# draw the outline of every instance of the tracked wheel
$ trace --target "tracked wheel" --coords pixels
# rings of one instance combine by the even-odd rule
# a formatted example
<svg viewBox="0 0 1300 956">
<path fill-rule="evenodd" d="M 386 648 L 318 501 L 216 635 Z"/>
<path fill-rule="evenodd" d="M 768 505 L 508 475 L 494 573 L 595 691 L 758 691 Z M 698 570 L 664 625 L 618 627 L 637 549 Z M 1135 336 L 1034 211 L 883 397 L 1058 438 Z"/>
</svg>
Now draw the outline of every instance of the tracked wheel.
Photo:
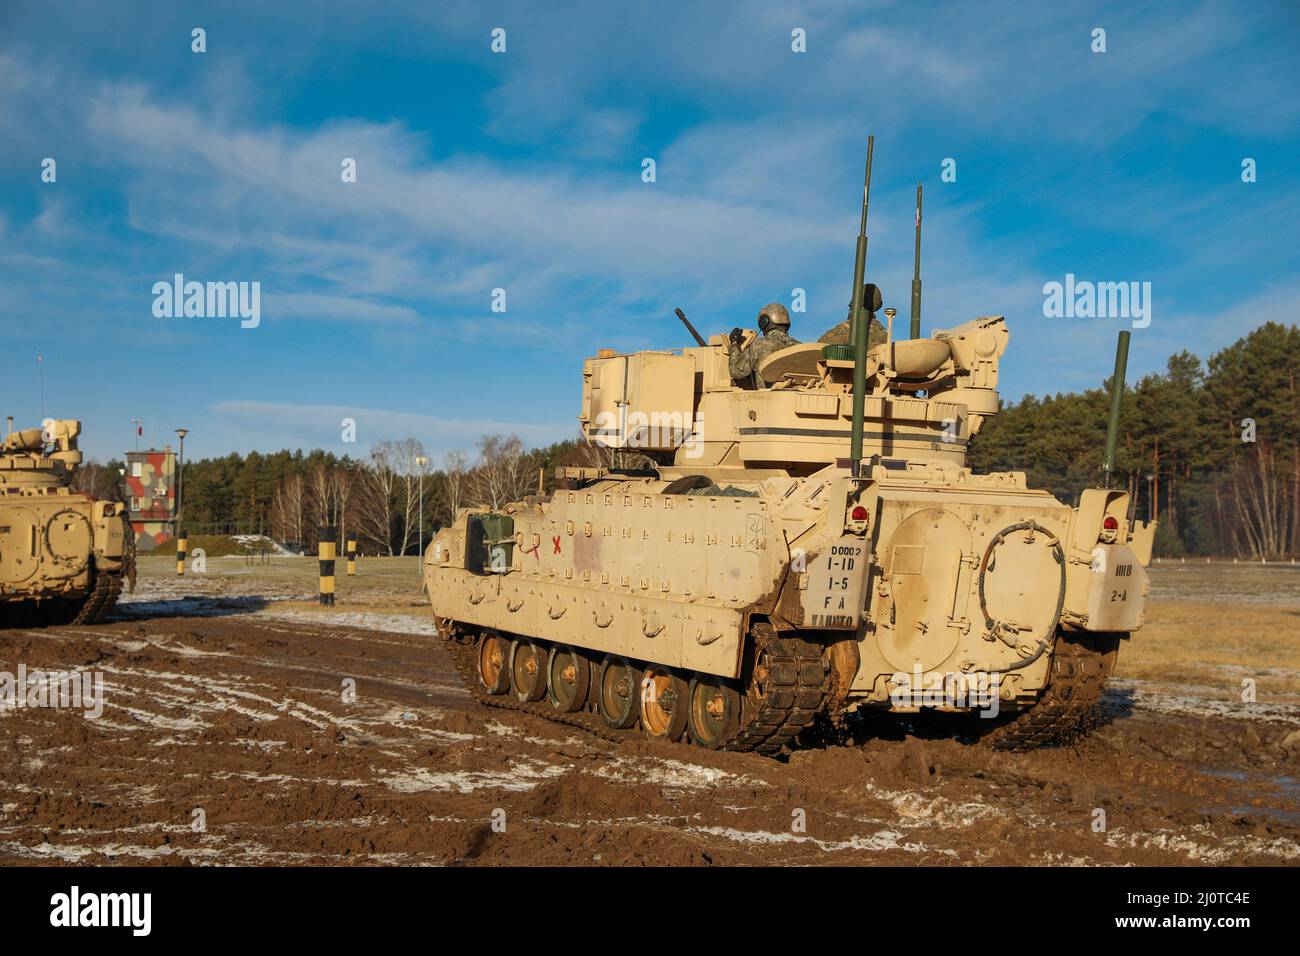
<svg viewBox="0 0 1300 956">
<path fill-rule="evenodd" d="M 689 698 L 688 683 L 673 670 L 659 665 L 649 665 L 644 672 L 639 699 L 640 722 L 643 731 L 648 737 L 675 741 L 680 739 L 688 724 Z"/>
<path fill-rule="evenodd" d="M 508 662 L 509 649 L 504 639 L 494 631 L 485 631 L 479 638 L 476 658 L 479 681 L 489 695 L 505 695 L 510 689 L 511 683 Z"/>
<path fill-rule="evenodd" d="M 546 695 L 548 654 L 547 648 L 541 643 L 525 638 L 517 638 L 511 643 L 510 666 L 510 676 L 516 698 L 522 702 L 538 702 Z"/>
<path fill-rule="evenodd" d="M 639 715 L 639 701 L 642 677 L 641 669 L 631 661 L 620 656 L 608 655 L 602 661 L 599 673 L 597 701 L 599 710 L 606 723 L 614 729 L 627 729 L 635 725 Z"/>
<path fill-rule="evenodd" d="M 591 662 L 583 651 L 567 646 L 557 646 L 551 650 L 548 661 L 547 700 L 559 713 L 574 713 L 582 709 L 587 701 L 591 678 Z"/>
<path fill-rule="evenodd" d="M 688 703 L 687 714 L 691 740 L 697 745 L 709 749 L 720 749 L 734 737 L 741 724 L 742 716 L 743 698 L 737 687 L 730 681 L 717 676 L 700 674 L 694 677 L 689 684 L 687 697 Z"/>
</svg>

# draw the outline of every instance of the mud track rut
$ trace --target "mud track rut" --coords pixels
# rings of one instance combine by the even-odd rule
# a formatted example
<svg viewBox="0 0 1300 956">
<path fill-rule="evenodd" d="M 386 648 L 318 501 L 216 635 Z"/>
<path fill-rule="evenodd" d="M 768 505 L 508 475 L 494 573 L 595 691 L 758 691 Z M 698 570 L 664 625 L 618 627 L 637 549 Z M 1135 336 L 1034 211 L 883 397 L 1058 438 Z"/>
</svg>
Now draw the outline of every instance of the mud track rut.
<svg viewBox="0 0 1300 956">
<path fill-rule="evenodd" d="M 0 708 L 0 860 L 7 863 L 204 863 L 660 864 L 1300 863 L 1300 798 L 1278 782 L 1296 769 L 1272 755 L 1293 723 L 1202 718 L 1137 707 L 1121 688 L 1104 702 L 1115 720 L 1078 746 L 1025 754 L 998 753 L 948 740 L 874 739 L 861 746 L 798 751 L 785 762 L 747 753 L 712 752 L 620 735 L 618 742 L 522 713 L 482 708 L 467 694 L 429 621 L 405 633 L 321 624 L 269 610 L 250 613 L 234 602 L 206 618 L 182 618 L 120 606 L 106 625 L 0 631 L 0 668 L 86 669 L 103 673 L 107 704 L 97 721 L 66 710 Z M 1108 832 L 1092 832 L 1096 807 L 1107 812 Z M 355 681 L 356 701 L 344 699 L 344 680 Z M 505 833 L 491 827 L 496 810 L 504 811 Z M 803 833 L 791 827 L 797 814 L 807 820 Z M 207 830 L 191 828 L 199 809 Z"/>
</svg>

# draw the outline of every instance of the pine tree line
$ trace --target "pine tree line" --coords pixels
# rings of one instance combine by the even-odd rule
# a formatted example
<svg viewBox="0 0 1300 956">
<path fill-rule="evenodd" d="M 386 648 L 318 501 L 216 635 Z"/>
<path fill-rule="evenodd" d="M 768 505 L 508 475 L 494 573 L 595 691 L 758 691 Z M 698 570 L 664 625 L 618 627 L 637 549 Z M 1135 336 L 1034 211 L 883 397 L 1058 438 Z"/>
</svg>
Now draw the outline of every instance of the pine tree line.
<svg viewBox="0 0 1300 956">
<path fill-rule="evenodd" d="M 1163 555 L 1210 554 L 1273 558 L 1300 554 L 1300 389 L 1296 366 L 1300 359 L 1300 328 L 1269 322 L 1204 362 L 1185 350 L 1169 358 L 1165 373 L 1148 375 L 1126 390 L 1115 475 L 1129 491 L 1137 518 L 1158 518 L 1156 552 Z M 1023 470 L 1033 487 L 1044 487 L 1069 504 L 1081 489 L 1098 484 L 1108 409 L 1107 389 L 1099 388 L 1076 394 L 1026 398 L 1007 405 L 973 438 L 969 460 L 975 471 Z"/>
</svg>

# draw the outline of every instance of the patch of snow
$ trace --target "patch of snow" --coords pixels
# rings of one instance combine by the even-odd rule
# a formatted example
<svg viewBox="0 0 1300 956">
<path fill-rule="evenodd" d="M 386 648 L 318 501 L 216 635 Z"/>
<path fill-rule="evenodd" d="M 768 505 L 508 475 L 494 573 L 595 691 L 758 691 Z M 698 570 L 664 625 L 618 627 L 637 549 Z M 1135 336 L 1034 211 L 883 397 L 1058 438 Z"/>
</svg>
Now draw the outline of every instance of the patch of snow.
<svg viewBox="0 0 1300 956">
<path fill-rule="evenodd" d="M 1159 849 L 1185 855 L 1191 861 L 1213 864 L 1240 863 L 1263 854 L 1286 860 L 1300 860 L 1300 844 L 1282 837 L 1266 840 L 1252 837 L 1218 836 L 1208 827 L 1198 825 L 1190 828 L 1189 832 L 1203 837 L 1214 844 L 1199 843 L 1185 833 L 1163 830 L 1152 833 L 1129 833 L 1114 831 L 1108 834 L 1106 840 L 1108 845 L 1116 848 Z"/>
<path fill-rule="evenodd" d="M 1300 725 L 1300 708 L 1290 704 L 1280 704 L 1264 702 L 1244 703 L 1238 698 L 1218 699 L 1213 696 L 1220 688 L 1198 685 L 1155 685 L 1148 681 L 1112 678 L 1109 682 L 1111 690 L 1127 690 L 1135 707 L 1164 714 L 1285 723 L 1291 725 Z"/>
<path fill-rule="evenodd" d="M 480 789 L 497 789 L 509 791 L 524 791 L 534 788 L 542 781 L 563 775 L 569 768 L 555 765 L 524 763 L 515 763 L 509 772 L 493 771 L 470 771 L 436 772 L 421 768 L 415 768 L 399 774 L 388 774 L 382 782 L 399 793 L 412 793 L 424 791 L 456 791 L 460 793 L 467 793 Z"/>
<path fill-rule="evenodd" d="M 247 550 L 253 550 L 259 553 L 267 552 L 273 556 L 300 556 L 284 548 L 272 539 L 264 535 L 250 534 L 231 535 L 232 540 Z"/>
<path fill-rule="evenodd" d="M 855 836 L 847 840 L 833 841 L 821 840 L 806 834 L 760 831 L 746 831 L 723 827 L 689 827 L 691 831 L 729 839 L 735 842 L 753 845 L 793 844 L 810 844 L 828 852 L 855 850 L 874 852 L 889 850 L 900 850 L 912 853 L 935 852 L 956 857 L 956 851 L 945 849 L 933 849 L 916 842 L 902 842 L 904 835 L 897 831 L 884 829 L 868 836 Z"/>
<path fill-rule="evenodd" d="M 707 789 L 723 783 L 767 786 L 766 782 L 743 775 L 739 776 L 717 768 L 712 768 L 673 759 L 618 755 L 607 764 L 593 770 L 595 775 L 619 782 L 652 784 L 666 787 L 696 789 Z"/>
<path fill-rule="evenodd" d="M 965 828 L 986 817 L 1004 817 L 1003 812 L 989 805 L 978 802 L 967 802 L 958 804 L 939 796 L 926 796 L 913 791 L 898 791 L 881 788 L 868 780 L 863 786 L 867 793 L 891 805 L 900 818 L 899 825 L 914 827 L 923 826 L 935 826 L 942 829 L 956 829 Z"/>
</svg>

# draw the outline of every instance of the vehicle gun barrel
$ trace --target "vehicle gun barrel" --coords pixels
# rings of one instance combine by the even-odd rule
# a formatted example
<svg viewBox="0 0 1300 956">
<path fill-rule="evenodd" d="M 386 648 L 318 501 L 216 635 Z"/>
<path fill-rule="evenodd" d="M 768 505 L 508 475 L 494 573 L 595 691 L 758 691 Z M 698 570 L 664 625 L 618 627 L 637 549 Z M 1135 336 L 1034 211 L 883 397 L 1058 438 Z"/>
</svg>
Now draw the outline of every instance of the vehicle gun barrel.
<svg viewBox="0 0 1300 956">
<path fill-rule="evenodd" d="M 675 308 L 675 313 L 700 347 L 707 347 L 707 342 L 698 332 L 688 319 L 680 308 Z"/>
</svg>

